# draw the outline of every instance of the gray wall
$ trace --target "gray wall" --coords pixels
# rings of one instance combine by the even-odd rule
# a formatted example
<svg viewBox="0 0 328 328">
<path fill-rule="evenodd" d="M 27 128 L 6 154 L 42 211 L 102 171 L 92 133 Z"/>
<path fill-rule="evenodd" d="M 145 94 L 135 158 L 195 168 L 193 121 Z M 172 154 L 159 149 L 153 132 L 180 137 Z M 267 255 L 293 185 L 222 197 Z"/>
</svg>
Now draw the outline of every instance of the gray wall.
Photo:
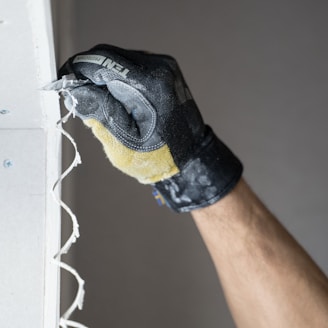
<svg viewBox="0 0 328 328">
<path fill-rule="evenodd" d="M 171 54 L 178 59 L 195 98 L 205 118 L 219 135 L 240 157 L 245 165 L 245 176 L 264 201 L 309 252 L 324 270 L 328 273 L 327 234 L 328 225 L 327 166 L 328 157 L 327 100 L 328 72 L 327 1 L 282 0 L 274 1 L 176 1 L 131 1 L 77 0 L 71 2 L 74 9 L 70 17 L 61 18 L 70 26 L 62 32 L 62 44 L 71 47 L 67 55 L 84 50 L 98 43 L 109 43 L 124 47 Z M 143 186 L 113 169 L 106 159 L 101 146 L 77 119 L 72 126 L 84 163 L 77 168 L 71 180 L 71 198 L 81 226 L 81 238 L 75 247 L 76 266 L 86 281 L 85 309 L 75 317 L 91 327 L 182 327 L 195 328 L 234 327 L 208 254 L 189 215 L 177 215 L 165 208 L 158 208 L 152 197 L 150 188 Z M 66 33 L 73 33 L 72 43 L 67 44 Z"/>
</svg>

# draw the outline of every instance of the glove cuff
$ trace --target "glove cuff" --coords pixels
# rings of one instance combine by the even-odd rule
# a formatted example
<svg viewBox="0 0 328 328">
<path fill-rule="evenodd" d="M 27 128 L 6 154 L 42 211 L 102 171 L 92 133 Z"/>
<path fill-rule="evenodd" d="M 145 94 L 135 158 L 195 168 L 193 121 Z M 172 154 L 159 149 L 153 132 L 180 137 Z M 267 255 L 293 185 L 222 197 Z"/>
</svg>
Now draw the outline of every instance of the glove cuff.
<svg viewBox="0 0 328 328">
<path fill-rule="evenodd" d="M 165 180 L 153 184 L 156 193 L 159 198 L 158 191 L 164 199 L 166 204 L 172 209 L 177 212 L 188 212 L 195 209 L 208 206 L 218 201 L 231 191 L 240 179 L 242 174 L 243 168 L 242 164 L 239 160 L 228 148 L 224 143 L 219 140 L 213 132 L 210 127 L 207 127 L 207 133 L 200 147 L 200 151 L 194 155 L 192 159 L 186 163 L 179 173 Z"/>
</svg>

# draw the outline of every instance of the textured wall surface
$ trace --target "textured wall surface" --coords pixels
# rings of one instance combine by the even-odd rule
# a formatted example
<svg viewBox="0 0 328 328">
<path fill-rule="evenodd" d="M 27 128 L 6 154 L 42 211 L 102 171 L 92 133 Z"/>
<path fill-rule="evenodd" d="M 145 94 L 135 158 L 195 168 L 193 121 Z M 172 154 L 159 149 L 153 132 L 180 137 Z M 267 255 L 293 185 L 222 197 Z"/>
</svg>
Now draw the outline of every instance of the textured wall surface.
<svg viewBox="0 0 328 328">
<path fill-rule="evenodd" d="M 264 201 L 328 274 L 327 232 L 328 226 L 327 166 L 328 156 L 327 102 L 328 72 L 327 1 L 282 0 L 274 1 L 145 1 L 124 1 L 80 0 L 75 3 L 75 16 L 70 17 L 74 35 L 72 51 L 82 51 L 98 43 L 111 43 L 119 46 L 171 54 L 177 58 L 206 121 L 210 123 L 219 136 L 239 155 L 245 165 L 245 177 Z M 77 119 L 73 126 L 83 161 L 74 176 L 74 204 L 81 224 L 81 238 L 75 249 L 77 266 L 87 282 L 85 308 L 77 317 L 91 327 L 182 327 L 195 328 L 234 327 L 208 254 L 189 215 L 175 215 L 165 208 L 158 208 L 152 197 L 150 188 L 143 186 L 113 169 L 106 159 L 100 145 Z"/>
</svg>

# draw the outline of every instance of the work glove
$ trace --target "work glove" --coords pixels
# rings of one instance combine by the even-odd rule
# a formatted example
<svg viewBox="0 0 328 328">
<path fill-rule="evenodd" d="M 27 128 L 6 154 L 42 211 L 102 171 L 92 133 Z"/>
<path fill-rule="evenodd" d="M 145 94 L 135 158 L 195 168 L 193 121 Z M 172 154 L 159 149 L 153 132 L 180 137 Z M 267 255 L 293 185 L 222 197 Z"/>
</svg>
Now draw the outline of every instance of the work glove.
<svg viewBox="0 0 328 328">
<path fill-rule="evenodd" d="M 151 184 L 154 188 L 154 195 L 159 204 L 166 204 L 176 212 L 185 212 L 204 207 L 214 203 L 229 193 L 239 180 L 242 173 L 242 164 L 226 146 L 218 139 L 209 126 L 205 125 L 175 59 L 169 56 L 152 54 L 146 52 L 126 50 L 108 45 L 98 45 L 88 51 L 80 53 L 69 59 L 59 71 L 60 77 L 73 73 L 77 80 L 83 80 L 83 84 L 70 90 L 70 95 L 65 102 L 68 107 L 73 106 L 72 98 L 77 100 L 76 113 L 101 142 L 108 157 L 114 166 L 144 184 Z"/>
</svg>

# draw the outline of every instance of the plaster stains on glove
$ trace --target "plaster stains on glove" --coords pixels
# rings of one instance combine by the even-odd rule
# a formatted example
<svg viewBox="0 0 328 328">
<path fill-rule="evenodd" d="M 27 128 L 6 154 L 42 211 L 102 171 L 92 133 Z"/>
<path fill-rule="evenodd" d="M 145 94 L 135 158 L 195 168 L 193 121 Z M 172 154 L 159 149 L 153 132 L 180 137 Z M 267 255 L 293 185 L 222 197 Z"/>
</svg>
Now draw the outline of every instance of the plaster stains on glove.
<svg viewBox="0 0 328 328">
<path fill-rule="evenodd" d="M 163 181 L 154 184 L 155 188 L 166 201 L 169 207 L 178 212 L 185 212 L 204 207 L 214 203 L 224 197 L 239 181 L 242 173 L 242 164 L 233 154 L 215 135 L 209 127 L 205 138 L 199 153 L 195 154 L 195 158 L 187 163 L 183 169 L 177 174 Z"/>
</svg>

